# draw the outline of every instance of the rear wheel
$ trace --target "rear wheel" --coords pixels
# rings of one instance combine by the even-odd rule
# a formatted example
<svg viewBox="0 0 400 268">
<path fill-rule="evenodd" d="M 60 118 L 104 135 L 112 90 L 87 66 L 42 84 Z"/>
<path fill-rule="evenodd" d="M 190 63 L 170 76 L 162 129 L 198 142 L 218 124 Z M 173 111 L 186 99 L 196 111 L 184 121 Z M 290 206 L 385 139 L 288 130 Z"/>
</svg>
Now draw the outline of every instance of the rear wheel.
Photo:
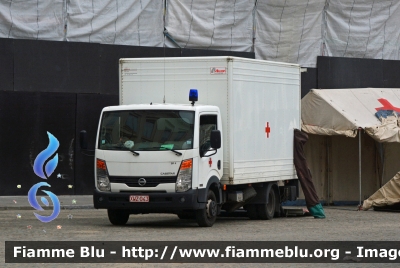
<svg viewBox="0 0 400 268">
<path fill-rule="evenodd" d="M 197 224 L 201 227 L 211 227 L 215 223 L 217 216 L 218 209 L 218 205 L 216 199 L 216 197 L 213 191 L 210 190 L 208 191 L 206 208 L 198 210 L 196 210 L 196 214 L 195 212 Z"/>
<path fill-rule="evenodd" d="M 129 213 L 125 210 L 112 209 L 108 209 L 108 217 L 110 222 L 114 225 L 125 225 L 127 222 L 129 218 Z"/>
<path fill-rule="evenodd" d="M 259 219 L 257 209 L 257 205 L 253 204 L 248 204 L 250 205 L 246 205 L 247 214 L 248 216 L 251 220 L 255 220 Z"/>
<path fill-rule="evenodd" d="M 276 206 L 276 194 L 274 189 L 272 188 L 271 188 L 268 194 L 268 203 L 266 204 L 257 205 L 257 210 L 259 218 L 263 220 L 270 220 L 274 217 Z"/>
</svg>

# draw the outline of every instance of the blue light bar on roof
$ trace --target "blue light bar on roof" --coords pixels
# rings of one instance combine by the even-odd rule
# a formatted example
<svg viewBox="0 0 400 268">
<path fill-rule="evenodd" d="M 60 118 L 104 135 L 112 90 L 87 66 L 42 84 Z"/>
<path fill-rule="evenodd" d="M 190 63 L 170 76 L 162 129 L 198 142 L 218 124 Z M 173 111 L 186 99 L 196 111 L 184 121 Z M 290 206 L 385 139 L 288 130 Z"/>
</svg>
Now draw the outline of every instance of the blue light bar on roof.
<svg viewBox="0 0 400 268">
<path fill-rule="evenodd" d="M 192 101 L 193 104 L 195 102 L 198 101 L 198 90 L 196 89 L 190 89 L 189 96 L 189 101 Z"/>
</svg>

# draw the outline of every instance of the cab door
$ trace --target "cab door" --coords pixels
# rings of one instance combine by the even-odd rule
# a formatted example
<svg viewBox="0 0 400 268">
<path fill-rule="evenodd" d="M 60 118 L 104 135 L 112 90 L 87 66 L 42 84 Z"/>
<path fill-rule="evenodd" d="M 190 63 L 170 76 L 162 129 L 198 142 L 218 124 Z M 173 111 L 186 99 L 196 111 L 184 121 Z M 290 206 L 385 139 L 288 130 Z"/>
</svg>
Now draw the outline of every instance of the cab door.
<svg viewBox="0 0 400 268">
<path fill-rule="evenodd" d="M 200 114 L 199 137 L 199 155 L 200 159 L 199 164 L 199 188 L 203 188 L 207 186 L 208 179 L 213 175 L 221 178 L 223 173 L 222 168 L 222 157 L 223 153 L 221 149 L 215 150 L 210 146 L 210 135 L 212 130 L 218 130 L 220 126 L 218 124 L 218 117 L 217 113 L 213 114 L 208 113 L 206 114 Z"/>
</svg>

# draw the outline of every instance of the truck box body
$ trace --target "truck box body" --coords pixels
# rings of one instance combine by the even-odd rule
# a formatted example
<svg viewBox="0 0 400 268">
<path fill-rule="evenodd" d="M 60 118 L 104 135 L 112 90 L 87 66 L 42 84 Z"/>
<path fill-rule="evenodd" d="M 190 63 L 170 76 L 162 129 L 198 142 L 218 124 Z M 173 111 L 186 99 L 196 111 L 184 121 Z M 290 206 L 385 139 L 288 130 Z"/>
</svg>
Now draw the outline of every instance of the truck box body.
<svg viewBox="0 0 400 268">
<path fill-rule="evenodd" d="M 199 93 L 199 98 L 195 105 L 201 104 L 218 106 L 220 110 L 223 124 L 223 174 L 221 184 L 233 185 L 272 181 L 287 180 L 296 178 L 293 160 L 293 128 L 300 128 L 300 69 L 298 65 L 232 57 L 209 57 L 195 58 L 150 58 L 121 59 L 119 72 L 120 78 L 120 105 L 160 103 L 188 104 L 188 94 L 190 89 L 197 89 Z"/>
</svg>

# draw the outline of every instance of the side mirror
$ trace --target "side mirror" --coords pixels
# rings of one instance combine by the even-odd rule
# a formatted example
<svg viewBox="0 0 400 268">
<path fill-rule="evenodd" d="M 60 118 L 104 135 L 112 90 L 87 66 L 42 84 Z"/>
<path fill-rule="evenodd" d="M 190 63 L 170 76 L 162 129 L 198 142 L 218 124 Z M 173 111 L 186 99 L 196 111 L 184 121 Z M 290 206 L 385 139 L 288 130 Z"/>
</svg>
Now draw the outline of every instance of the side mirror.
<svg viewBox="0 0 400 268">
<path fill-rule="evenodd" d="M 88 146 L 87 137 L 87 132 L 84 130 L 83 129 L 80 133 L 80 145 L 81 149 L 86 150 Z"/>
<path fill-rule="evenodd" d="M 212 130 L 210 136 L 210 142 L 211 148 L 216 149 L 222 148 L 221 147 L 221 134 L 220 130 Z"/>
</svg>

